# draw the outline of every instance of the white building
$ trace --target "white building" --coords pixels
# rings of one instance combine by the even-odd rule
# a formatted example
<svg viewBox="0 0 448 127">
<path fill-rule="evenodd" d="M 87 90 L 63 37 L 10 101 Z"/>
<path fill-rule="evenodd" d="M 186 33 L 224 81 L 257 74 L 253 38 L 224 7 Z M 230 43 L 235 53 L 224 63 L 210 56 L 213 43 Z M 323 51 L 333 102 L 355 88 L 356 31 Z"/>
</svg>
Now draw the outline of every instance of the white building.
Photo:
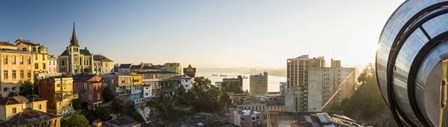
<svg viewBox="0 0 448 127">
<path fill-rule="evenodd" d="M 47 64 L 48 66 L 47 71 L 48 69 L 48 74 L 52 76 L 60 75 L 60 73 L 58 71 L 57 58 L 52 55 L 47 56 L 49 57 L 48 60 L 48 64 Z"/>
<path fill-rule="evenodd" d="M 181 82 L 180 86 L 181 84 L 184 88 L 186 92 L 187 92 L 193 88 L 193 85 L 195 81 L 194 82 L 194 78 L 187 75 L 182 75 L 180 79 L 180 84 Z"/>
<path fill-rule="evenodd" d="M 356 82 L 355 75 L 355 68 L 342 68 L 340 60 L 331 60 L 331 67 L 325 67 L 325 62 L 323 57 L 309 59 L 307 55 L 305 55 L 300 57 L 292 59 L 288 59 L 288 69 L 287 87 L 285 95 L 285 110 L 288 112 L 320 112 L 324 107 L 336 104 L 340 104 L 342 100 L 350 97 L 353 91 Z"/>
<path fill-rule="evenodd" d="M 303 55 L 296 58 L 293 58 L 287 59 L 287 89 L 289 89 L 293 87 L 298 87 L 298 90 L 300 90 L 300 96 L 299 101 L 301 101 L 299 106 L 299 110 L 297 111 L 307 111 L 308 105 L 307 107 L 308 102 L 307 98 L 308 90 L 308 68 L 313 67 L 323 67 L 325 66 L 325 62 L 324 57 L 317 57 L 311 58 L 310 59 L 308 55 Z"/>
<path fill-rule="evenodd" d="M 152 86 L 150 85 L 145 85 L 141 86 L 143 87 L 143 96 L 144 98 L 148 98 L 152 97 Z"/>
<path fill-rule="evenodd" d="M 354 89 L 356 81 L 355 78 L 355 68 L 343 68 L 331 67 L 317 68 L 313 67 L 308 69 L 308 78 L 309 76 L 308 85 L 308 111 L 313 112 L 321 112 L 324 105 L 328 102 L 327 106 L 334 104 L 340 104 L 344 98 L 345 99 L 350 98 Z M 333 99 L 331 97 L 334 95 Z"/>
<path fill-rule="evenodd" d="M 267 121 L 266 122 L 267 118 L 266 115 L 260 112 L 255 111 L 251 110 L 234 110 L 230 111 L 230 118 L 228 122 L 238 126 L 262 126 L 266 125 Z"/>
<path fill-rule="evenodd" d="M 280 82 L 280 87 L 279 85 L 280 89 L 279 88 L 281 96 L 285 96 L 285 95 L 287 88 L 287 82 Z"/>
<path fill-rule="evenodd" d="M 285 112 L 299 112 L 300 110 L 300 102 L 301 104 L 300 97 L 301 95 L 299 90 L 298 87 L 294 87 L 287 89 L 285 95 L 285 104 L 284 108 Z"/>
</svg>

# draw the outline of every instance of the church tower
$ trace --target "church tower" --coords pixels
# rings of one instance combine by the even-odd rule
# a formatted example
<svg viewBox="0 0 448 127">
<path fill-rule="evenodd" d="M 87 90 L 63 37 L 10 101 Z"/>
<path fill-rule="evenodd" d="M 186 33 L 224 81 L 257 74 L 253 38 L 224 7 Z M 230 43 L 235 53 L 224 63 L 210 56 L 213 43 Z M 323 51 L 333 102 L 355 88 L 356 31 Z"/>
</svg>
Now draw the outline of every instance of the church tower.
<svg viewBox="0 0 448 127">
<path fill-rule="evenodd" d="M 75 23 L 73 23 L 73 29 L 72 36 L 70 42 L 70 46 L 69 44 L 67 51 L 68 49 L 69 55 L 69 72 L 73 74 L 80 73 L 81 73 L 82 69 L 80 63 L 80 52 L 78 40 L 76 34 L 75 27 Z"/>
</svg>

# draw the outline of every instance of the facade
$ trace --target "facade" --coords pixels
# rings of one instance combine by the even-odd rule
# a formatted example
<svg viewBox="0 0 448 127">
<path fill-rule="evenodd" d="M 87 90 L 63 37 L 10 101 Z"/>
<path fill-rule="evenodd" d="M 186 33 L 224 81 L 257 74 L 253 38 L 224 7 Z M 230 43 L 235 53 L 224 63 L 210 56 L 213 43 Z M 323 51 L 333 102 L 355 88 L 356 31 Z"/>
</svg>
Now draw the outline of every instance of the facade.
<svg viewBox="0 0 448 127">
<path fill-rule="evenodd" d="M 335 104 L 340 104 L 342 100 L 350 97 L 354 90 L 356 80 L 355 75 L 355 68 L 347 68 L 341 67 L 341 61 L 331 59 L 331 67 L 325 67 L 325 62 L 323 57 L 309 59 L 307 55 L 304 55 L 295 59 L 288 59 L 288 71 L 287 84 L 290 88 L 286 88 L 285 99 L 285 110 L 289 112 L 320 112 L 327 106 Z"/>
<path fill-rule="evenodd" d="M 48 67 L 47 71 L 49 76 L 57 76 L 61 74 L 57 71 L 59 70 L 57 62 L 58 62 L 56 57 L 52 56 L 54 55 L 49 55 L 48 58 Z"/>
<path fill-rule="evenodd" d="M 238 126 L 265 126 L 266 124 L 266 119 L 267 119 L 263 113 L 255 111 L 249 110 L 234 110 L 230 111 L 230 117 L 228 122 Z"/>
<path fill-rule="evenodd" d="M 249 102 L 247 103 L 236 105 L 236 109 L 241 110 L 249 110 L 256 111 L 266 114 L 268 113 L 268 111 L 266 103 L 258 102 Z"/>
<path fill-rule="evenodd" d="M 18 50 L 20 50 L 32 53 L 34 59 L 34 63 L 32 63 L 34 66 L 33 70 L 36 74 L 39 73 L 48 73 L 48 57 L 49 55 L 47 51 L 47 48 L 40 44 L 35 44 L 28 40 L 18 39 L 15 42 Z"/>
<path fill-rule="evenodd" d="M 170 72 L 174 72 L 180 74 L 178 75 L 182 75 L 182 69 L 180 63 L 165 63 L 163 67 L 166 71 Z"/>
<path fill-rule="evenodd" d="M 308 69 L 308 78 L 309 76 L 308 85 L 308 112 L 321 112 L 323 107 L 335 104 L 339 104 L 343 101 L 341 100 L 350 98 L 352 94 L 355 89 L 356 78 L 355 77 L 355 68 L 344 68 L 339 66 L 335 66 L 331 65 L 334 67 L 322 67 L 320 68 L 312 67 Z M 339 64 L 340 66 L 340 61 Z"/>
<path fill-rule="evenodd" d="M 131 93 L 131 89 L 133 85 L 133 75 L 115 72 L 113 73 L 99 75 L 102 77 L 103 87 L 108 88 L 112 91 L 114 92 L 118 99 L 119 99 L 124 102 L 128 102 L 130 101 Z"/>
<path fill-rule="evenodd" d="M 228 94 L 230 98 L 232 103 L 235 104 L 242 104 L 247 100 L 251 98 L 250 94 L 248 93 L 231 93 L 233 92 L 229 93 Z"/>
<path fill-rule="evenodd" d="M 53 114 L 47 113 L 47 109 L 46 105 L 47 101 L 39 98 L 26 98 L 22 96 L 13 96 L 11 97 L 3 98 L 0 102 L 0 126 L 7 126 L 30 127 L 37 127 L 41 126 L 50 127 L 60 127 L 61 117 Z"/>
<path fill-rule="evenodd" d="M 221 88 L 222 92 L 226 92 L 241 93 L 243 92 L 243 80 L 242 76 L 239 75 L 237 78 L 224 78 L 222 84 L 221 83 Z"/>
<path fill-rule="evenodd" d="M 162 95 L 166 97 L 174 95 L 174 93 L 175 89 L 179 86 L 180 82 L 180 77 L 181 77 L 178 73 L 165 71 L 149 71 L 145 72 L 138 72 L 135 74 L 142 76 L 142 81 L 144 86 L 153 88 L 151 89 L 152 97 L 156 98 L 162 96 Z"/>
<path fill-rule="evenodd" d="M 58 58 L 58 66 L 60 70 L 59 71 L 64 74 L 79 74 L 87 72 L 93 72 L 93 67 L 92 69 L 93 61 L 93 56 L 90 52 L 86 47 L 83 49 L 80 48 L 78 40 L 76 36 L 75 28 L 75 24 L 73 24 L 73 29 L 72 36 L 70 42 L 70 44 L 65 50 Z"/>
<path fill-rule="evenodd" d="M 113 70 L 114 66 L 114 62 L 110 59 L 103 55 L 93 55 L 94 62 L 93 67 L 93 73 L 96 74 L 111 73 Z"/>
<path fill-rule="evenodd" d="M 131 93 L 131 97 L 130 98 L 133 103 L 133 104 L 137 105 L 142 104 L 144 103 L 143 99 L 142 95 L 143 97 L 143 91 L 142 87 L 143 83 L 142 80 L 142 76 L 133 74 L 132 79 Z"/>
<path fill-rule="evenodd" d="M 288 112 L 299 112 L 301 110 L 300 107 L 301 103 L 303 103 L 303 102 L 299 100 L 301 99 L 301 95 L 304 95 L 299 93 L 302 91 L 299 91 L 298 87 L 293 87 L 291 88 L 286 90 L 285 97 L 285 111 Z"/>
<path fill-rule="evenodd" d="M 101 106 L 102 102 L 103 102 L 102 93 L 103 89 L 101 77 L 97 75 L 76 75 L 74 76 L 73 77 L 73 82 L 74 92 L 78 94 L 81 101 L 85 103 L 87 103 L 88 108 L 90 109 L 94 109 L 100 106 Z"/>
<path fill-rule="evenodd" d="M 285 97 L 285 95 L 287 88 L 287 82 L 280 82 L 280 87 L 279 85 L 280 89 L 279 87 L 280 93 L 283 97 L 284 95 Z"/>
<path fill-rule="evenodd" d="M 142 85 L 143 89 L 143 98 L 147 99 L 151 99 L 149 98 L 153 97 L 152 90 L 153 89 L 151 85 L 144 85 L 146 84 Z"/>
<path fill-rule="evenodd" d="M 194 77 L 186 76 L 188 75 L 183 75 L 180 80 L 181 85 L 183 86 L 186 92 L 187 92 L 193 88 L 195 83 Z"/>
<path fill-rule="evenodd" d="M 48 112 L 61 116 L 70 114 L 74 112 L 74 110 L 72 106 L 72 100 L 78 98 L 78 94 L 74 93 L 73 86 L 73 79 L 72 77 L 64 76 L 54 76 L 56 77 L 52 77 L 40 80 L 38 84 L 39 96 L 43 99 L 47 100 L 47 107 Z"/>
<path fill-rule="evenodd" d="M 308 68 L 313 67 L 325 67 L 325 62 L 324 57 L 317 57 L 311 58 L 310 59 L 308 55 L 303 55 L 296 58 L 293 58 L 287 59 L 287 89 L 289 89 L 293 87 L 297 87 L 300 92 L 299 91 L 300 96 L 299 101 L 301 101 L 299 107 L 299 111 L 307 111 L 308 109 L 308 97 L 307 99 L 308 91 Z"/>
<path fill-rule="evenodd" d="M 24 81 L 34 82 L 34 68 L 33 64 L 34 64 L 33 54 L 27 51 L 17 50 L 16 45 L 11 44 L 7 42 L 0 42 L 0 54 L 1 58 L 0 73 L 0 85 L 1 93 L 2 97 L 6 97 L 12 92 L 17 93 L 19 92 L 19 88 Z"/>
<path fill-rule="evenodd" d="M 252 75 L 250 77 L 250 93 L 260 95 L 267 95 L 268 93 L 268 73 L 266 72 L 262 73 L 264 74 Z"/>
<path fill-rule="evenodd" d="M 114 66 L 113 61 L 102 55 L 97 55 L 96 60 L 93 58 L 95 57 L 87 48 L 81 49 L 81 48 L 78 41 L 75 30 L 75 24 L 73 24 L 73 30 L 72 35 L 69 46 L 67 46 L 63 53 L 58 57 L 58 65 L 59 71 L 63 74 L 69 74 L 73 75 L 74 74 L 89 73 L 98 74 L 107 73 L 111 72 Z"/>
<path fill-rule="evenodd" d="M 188 67 L 183 69 L 183 73 L 188 76 L 193 77 L 195 77 L 196 69 L 197 68 L 193 68 L 190 64 Z"/>
</svg>

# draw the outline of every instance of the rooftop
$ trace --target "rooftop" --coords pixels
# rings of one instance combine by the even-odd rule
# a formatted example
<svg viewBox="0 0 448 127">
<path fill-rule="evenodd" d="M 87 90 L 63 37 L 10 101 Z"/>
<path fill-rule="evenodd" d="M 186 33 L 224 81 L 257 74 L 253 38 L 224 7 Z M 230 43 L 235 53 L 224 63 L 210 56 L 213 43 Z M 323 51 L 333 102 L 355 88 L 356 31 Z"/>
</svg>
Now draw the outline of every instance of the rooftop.
<svg viewBox="0 0 448 127">
<path fill-rule="evenodd" d="M 37 97 L 27 98 L 23 96 L 13 96 L 11 97 L 7 97 L 0 100 L 0 105 L 6 105 L 19 104 L 26 103 L 30 101 L 34 102 L 35 101 L 45 101 L 42 99 Z"/>
<path fill-rule="evenodd" d="M 28 109 L 24 109 L 24 110 L 13 117 L 7 121 L 7 122 L 11 123 L 15 125 L 25 125 L 31 123 L 39 123 L 52 120 L 53 119 L 61 117 L 53 114 L 52 114 L 35 110 Z"/>
<path fill-rule="evenodd" d="M 112 60 L 108 58 L 103 55 L 94 55 L 94 60 L 108 62 L 114 62 Z"/>
<path fill-rule="evenodd" d="M 124 127 L 129 127 L 141 124 L 139 122 L 131 118 L 127 117 L 121 117 L 119 118 L 105 122 L 104 122 L 103 126 L 106 127 L 117 127 L 115 126 Z"/>
</svg>

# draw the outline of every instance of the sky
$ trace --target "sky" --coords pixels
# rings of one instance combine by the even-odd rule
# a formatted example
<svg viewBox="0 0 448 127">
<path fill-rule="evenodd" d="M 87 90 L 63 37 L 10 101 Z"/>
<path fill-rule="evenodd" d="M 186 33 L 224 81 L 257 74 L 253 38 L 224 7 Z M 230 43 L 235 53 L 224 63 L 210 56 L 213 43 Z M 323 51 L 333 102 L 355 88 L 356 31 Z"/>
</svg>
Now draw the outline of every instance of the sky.
<svg viewBox="0 0 448 127">
<path fill-rule="evenodd" d="M 37 43 L 44 44 L 52 55 L 59 56 L 70 42 L 73 22 L 76 22 L 76 30 L 79 43 L 82 48 L 86 47 L 95 54 L 103 54 L 118 63 L 147 63 L 162 64 L 166 62 L 179 62 L 184 66 L 191 64 L 196 67 L 211 68 L 251 67 L 274 68 L 286 68 L 286 59 L 306 54 L 313 56 L 325 56 L 328 62 L 330 58 L 341 59 L 343 66 L 354 66 L 361 67 L 374 62 L 375 51 L 381 31 L 388 18 L 404 0 L 248 0 L 195 0 L 191 1 L 181 0 L 134 0 L 130 1 L 118 0 L 105 1 L 101 0 L 59 1 L 36 1 L 15 0 L 11 1 L 0 1 L 0 41 L 14 42 L 19 37 Z"/>
</svg>

